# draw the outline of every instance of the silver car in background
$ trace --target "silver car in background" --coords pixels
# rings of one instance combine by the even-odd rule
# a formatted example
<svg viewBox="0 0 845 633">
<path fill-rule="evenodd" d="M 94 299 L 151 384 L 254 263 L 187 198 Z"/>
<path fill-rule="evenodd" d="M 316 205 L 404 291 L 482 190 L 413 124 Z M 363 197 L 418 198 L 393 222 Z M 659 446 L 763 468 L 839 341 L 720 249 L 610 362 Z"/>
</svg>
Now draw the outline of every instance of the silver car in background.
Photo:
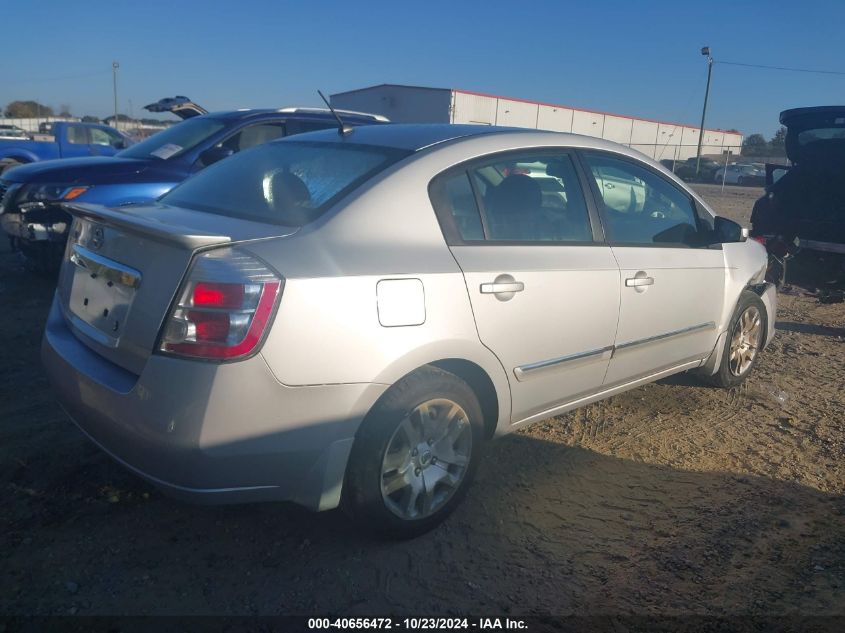
<svg viewBox="0 0 845 633">
<path fill-rule="evenodd" d="M 455 125 L 388 125 L 308 134 L 257 147 L 208 168 L 151 205 L 117 209 L 78 204 L 42 347 L 43 361 L 61 404 L 84 432 L 114 458 L 172 495 L 202 502 L 289 500 L 319 511 L 343 505 L 358 522 L 385 535 L 404 537 L 427 531 L 448 515 L 464 495 L 488 439 L 675 373 L 693 369 L 726 388 L 743 382 L 774 333 L 775 290 L 764 282 L 767 254 L 739 225 L 717 216 L 675 176 L 635 151 L 598 139 L 575 135 Z"/>
</svg>

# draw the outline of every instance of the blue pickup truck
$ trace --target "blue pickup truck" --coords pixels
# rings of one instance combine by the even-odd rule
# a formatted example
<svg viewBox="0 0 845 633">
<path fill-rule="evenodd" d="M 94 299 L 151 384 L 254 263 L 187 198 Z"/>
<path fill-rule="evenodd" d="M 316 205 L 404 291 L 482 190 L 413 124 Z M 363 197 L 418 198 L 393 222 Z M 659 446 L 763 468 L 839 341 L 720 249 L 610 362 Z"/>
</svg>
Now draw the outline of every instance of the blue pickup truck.
<svg viewBox="0 0 845 633">
<path fill-rule="evenodd" d="M 29 262 L 43 272 L 55 271 L 60 263 L 71 217 L 61 206 L 69 201 L 118 206 L 148 202 L 159 197 L 193 174 L 211 164 L 245 149 L 285 136 L 339 126 L 331 111 L 313 108 L 258 109 L 208 113 L 181 97 L 163 100 L 146 108 L 154 112 L 171 111 L 185 120 L 111 157 L 92 157 L 48 161 L 16 167 L 0 175 L 0 226 L 10 238 L 13 248 L 21 251 Z M 384 116 L 338 110 L 344 124 L 353 126 L 389 122 Z"/>
<path fill-rule="evenodd" d="M 53 141 L 38 141 L 25 138 L 12 140 L 0 140 L 0 173 L 19 165 L 52 159 L 97 156 L 111 156 L 131 145 L 131 141 L 124 135 L 115 129 L 108 126 L 88 123 L 62 122 L 55 122 L 52 126 Z"/>
</svg>

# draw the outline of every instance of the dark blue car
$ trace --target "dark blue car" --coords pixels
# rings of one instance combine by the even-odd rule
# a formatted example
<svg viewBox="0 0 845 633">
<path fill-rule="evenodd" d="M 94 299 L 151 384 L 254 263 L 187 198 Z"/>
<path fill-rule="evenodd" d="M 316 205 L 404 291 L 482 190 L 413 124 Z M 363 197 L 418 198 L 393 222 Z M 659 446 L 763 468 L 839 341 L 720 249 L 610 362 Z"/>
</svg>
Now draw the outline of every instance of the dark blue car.
<svg viewBox="0 0 845 633">
<path fill-rule="evenodd" d="M 208 113 L 180 97 L 162 101 L 147 107 L 153 111 L 169 110 L 187 119 L 111 157 L 99 157 L 46 161 L 14 168 L 4 173 L 0 182 L 0 225 L 18 249 L 39 268 L 52 271 L 59 265 L 71 218 L 60 206 L 69 201 L 118 206 L 146 202 L 156 199 L 193 174 L 211 164 L 245 149 L 285 136 L 339 126 L 333 114 L 328 110 L 307 108 L 257 109 Z M 386 118 L 378 115 L 338 111 L 344 123 L 351 126 L 387 122 Z"/>
</svg>

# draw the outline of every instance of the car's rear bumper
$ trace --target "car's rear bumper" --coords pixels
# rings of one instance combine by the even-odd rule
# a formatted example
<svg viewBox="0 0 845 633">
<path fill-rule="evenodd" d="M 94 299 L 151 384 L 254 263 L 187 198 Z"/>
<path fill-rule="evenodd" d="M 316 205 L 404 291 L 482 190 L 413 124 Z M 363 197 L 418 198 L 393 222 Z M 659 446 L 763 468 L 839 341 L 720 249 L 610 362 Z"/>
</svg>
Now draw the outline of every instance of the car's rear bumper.
<svg viewBox="0 0 845 633">
<path fill-rule="evenodd" d="M 42 342 L 42 360 L 61 405 L 81 429 L 109 455 L 172 495 L 200 503 L 223 503 L 262 500 L 292 500 L 317 510 L 337 506 L 348 456 L 359 423 L 387 386 L 375 384 L 353 384 L 288 387 L 276 381 L 260 354 L 242 362 L 223 364 L 198 362 L 152 355 L 138 377 L 107 361 L 80 342 L 68 328 L 54 300 Z"/>
</svg>

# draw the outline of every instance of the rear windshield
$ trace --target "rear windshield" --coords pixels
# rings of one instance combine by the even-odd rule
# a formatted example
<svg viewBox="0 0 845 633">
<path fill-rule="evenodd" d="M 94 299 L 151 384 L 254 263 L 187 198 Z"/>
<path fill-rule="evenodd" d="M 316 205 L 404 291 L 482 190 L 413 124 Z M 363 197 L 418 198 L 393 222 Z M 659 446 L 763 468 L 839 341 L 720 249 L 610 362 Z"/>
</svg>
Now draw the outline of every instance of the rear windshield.
<svg viewBox="0 0 845 633">
<path fill-rule="evenodd" d="M 301 226 L 317 218 L 338 199 L 411 152 L 376 146 L 350 144 L 282 141 L 258 146 L 212 165 L 163 196 L 160 201 L 166 204 L 231 217 L 290 226 Z"/>
<path fill-rule="evenodd" d="M 197 117 L 182 122 L 151 136 L 147 139 L 119 153 L 120 157 L 145 159 L 152 158 L 163 160 L 177 157 L 192 149 L 225 127 L 224 121 L 207 117 Z"/>
<path fill-rule="evenodd" d="M 813 142 L 821 140 L 845 139 L 845 127 L 836 127 L 834 128 L 819 128 L 802 131 L 798 135 L 799 143 L 802 145 L 806 145 Z"/>
</svg>

